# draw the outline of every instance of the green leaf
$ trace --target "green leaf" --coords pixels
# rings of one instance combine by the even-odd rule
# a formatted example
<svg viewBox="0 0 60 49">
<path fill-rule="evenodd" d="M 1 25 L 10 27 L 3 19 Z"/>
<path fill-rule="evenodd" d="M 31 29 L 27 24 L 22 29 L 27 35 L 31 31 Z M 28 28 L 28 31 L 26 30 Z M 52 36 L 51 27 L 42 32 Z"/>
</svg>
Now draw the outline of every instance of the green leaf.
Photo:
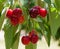
<svg viewBox="0 0 60 49">
<path fill-rule="evenodd" d="M 18 30 L 19 30 L 14 37 L 12 43 L 13 47 L 12 45 L 12 49 L 18 49 L 19 43 L 20 35 L 21 29 L 21 25 L 19 25 Z"/>
<path fill-rule="evenodd" d="M 0 30 L 1 30 L 3 22 L 4 22 L 4 18 L 6 17 L 3 16 L 1 17 L 0 18 Z"/>
<path fill-rule="evenodd" d="M 30 44 L 25 46 L 25 49 L 37 49 L 37 44 L 34 44 L 30 43 Z"/>
<path fill-rule="evenodd" d="M 55 3 L 57 10 L 60 10 L 60 0 L 55 0 Z"/>
<path fill-rule="evenodd" d="M 55 39 L 58 40 L 60 39 L 60 27 L 59 27 L 55 36 Z"/>
<path fill-rule="evenodd" d="M 58 29 L 60 26 L 60 16 L 57 12 L 57 10 L 53 10 L 55 11 L 51 12 L 51 16 L 49 17 L 50 21 L 51 31 L 53 37 L 55 37 L 56 34 Z"/>
<path fill-rule="evenodd" d="M 3 7 L 4 9 L 4 4 L 5 4 L 7 0 L 0 0 L 0 12 L 2 12 Z"/>
<path fill-rule="evenodd" d="M 51 0 L 44 0 L 46 3 L 51 4 Z"/>
<path fill-rule="evenodd" d="M 10 22 L 7 22 L 4 27 L 4 33 L 5 31 L 4 37 L 5 35 L 5 41 L 6 49 L 10 49 L 12 46 L 12 42 L 15 34 L 18 27 L 19 26 L 13 26 L 8 23 Z"/>
<path fill-rule="evenodd" d="M 41 41 L 42 37 L 42 31 L 39 25 L 39 23 L 35 22 L 34 24 L 34 28 L 38 33 L 39 38 Z"/>
<path fill-rule="evenodd" d="M 35 0 L 35 4 L 41 7 L 44 7 L 45 4 L 44 1 L 39 0 Z"/>
<path fill-rule="evenodd" d="M 0 3 L 0 12 L 2 12 L 3 8 L 3 4 Z"/>
<path fill-rule="evenodd" d="M 12 49 L 18 49 L 19 43 L 19 38 L 20 40 L 19 36 L 20 38 L 20 32 L 16 33 L 15 37 L 13 38 L 13 42 L 12 46 L 13 44 Z"/>
<path fill-rule="evenodd" d="M 0 30 L 1 30 L 3 22 L 4 22 L 6 12 L 7 8 L 4 8 L 2 11 L 0 19 Z"/>
<path fill-rule="evenodd" d="M 30 8 L 34 6 L 35 5 L 35 1 L 33 0 L 23 0 L 21 1 L 22 5 L 23 6 L 29 9 Z"/>
<path fill-rule="evenodd" d="M 40 22 L 40 28 L 41 26 L 42 33 L 44 36 L 48 45 L 49 47 L 50 45 L 51 33 L 50 27 L 47 23 L 47 25 L 43 23 L 41 24 Z"/>
<path fill-rule="evenodd" d="M 0 13 L 0 18 L 1 16 L 1 11 Z"/>
<path fill-rule="evenodd" d="M 49 27 L 45 32 L 44 30 L 44 35 L 47 42 L 48 46 L 50 46 L 51 35 L 51 31 Z"/>
<path fill-rule="evenodd" d="M 0 0 L 0 3 L 2 3 L 6 1 L 7 0 Z"/>
</svg>

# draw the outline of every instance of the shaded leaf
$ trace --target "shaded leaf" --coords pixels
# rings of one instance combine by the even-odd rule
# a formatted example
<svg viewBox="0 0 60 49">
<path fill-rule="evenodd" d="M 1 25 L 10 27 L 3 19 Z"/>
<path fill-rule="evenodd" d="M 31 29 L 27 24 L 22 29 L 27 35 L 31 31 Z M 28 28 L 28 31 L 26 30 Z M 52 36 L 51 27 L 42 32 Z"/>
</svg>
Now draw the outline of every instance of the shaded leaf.
<svg viewBox="0 0 60 49">
<path fill-rule="evenodd" d="M 44 0 L 46 3 L 51 4 L 51 0 Z"/>
<path fill-rule="evenodd" d="M 55 0 L 55 4 L 57 9 L 60 10 L 60 0 Z"/>
<path fill-rule="evenodd" d="M 60 38 L 60 27 L 59 27 L 55 36 L 56 40 L 59 40 Z"/>
</svg>

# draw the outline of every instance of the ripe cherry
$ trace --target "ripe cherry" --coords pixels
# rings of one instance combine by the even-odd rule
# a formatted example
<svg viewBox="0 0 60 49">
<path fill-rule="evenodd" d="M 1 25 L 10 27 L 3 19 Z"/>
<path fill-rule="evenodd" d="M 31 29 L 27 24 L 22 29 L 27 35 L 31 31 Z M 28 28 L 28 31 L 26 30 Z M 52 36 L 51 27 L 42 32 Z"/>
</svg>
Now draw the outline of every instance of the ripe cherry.
<svg viewBox="0 0 60 49">
<path fill-rule="evenodd" d="M 30 41 L 30 40 L 29 36 L 23 36 L 21 40 L 24 45 L 28 45 Z"/>
<path fill-rule="evenodd" d="M 47 10 L 45 8 L 41 8 L 39 12 L 39 13 L 41 17 L 45 17 L 47 14 Z"/>
<path fill-rule="evenodd" d="M 14 14 L 17 18 L 18 17 L 22 15 L 22 10 L 19 8 L 15 8 L 13 11 L 13 16 Z"/>
<path fill-rule="evenodd" d="M 11 18 L 12 16 L 13 10 L 12 9 L 8 9 L 6 15 L 6 17 Z"/>
<path fill-rule="evenodd" d="M 34 6 L 33 8 L 37 9 L 38 10 L 38 14 L 41 8 L 40 6 Z"/>
<path fill-rule="evenodd" d="M 24 16 L 20 16 L 19 18 L 19 22 L 21 25 L 24 21 Z"/>
<path fill-rule="evenodd" d="M 33 30 L 29 33 L 29 37 L 30 37 L 35 34 L 36 34 L 35 30 Z"/>
<path fill-rule="evenodd" d="M 31 8 L 29 11 L 30 17 L 32 18 L 36 18 L 38 14 L 39 14 L 38 9 L 34 8 Z"/>
<path fill-rule="evenodd" d="M 17 26 L 15 25 L 19 24 L 19 18 L 17 17 L 11 17 L 10 21 L 12 25 Z"/>
<path fill-rule="evenodd" d="M 36 44 L 38 40 L 38 36 L 35 34 L 33 34 L 30 39 L 30 41 L 34 44 Z"/>
</svg>

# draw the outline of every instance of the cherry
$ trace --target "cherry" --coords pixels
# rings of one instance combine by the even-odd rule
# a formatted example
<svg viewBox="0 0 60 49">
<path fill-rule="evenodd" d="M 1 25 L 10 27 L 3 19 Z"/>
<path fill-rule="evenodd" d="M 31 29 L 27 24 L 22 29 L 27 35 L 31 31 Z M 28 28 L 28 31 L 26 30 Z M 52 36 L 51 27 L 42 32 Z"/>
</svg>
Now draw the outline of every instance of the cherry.
<svg viewBox="0 0 60 49">
<path fill-rule="evenodd" d="M 13 10 L 12 9 L 8 9 L 6 15 L 9 19 L 10 18 L 12 17 Z"/>
<path fill-rule="evenodd" d="M 30 41 L 34 44 L 36 44 L 38 40 L 38 36 L 35 34 L 33 34 L 30 39 Z"/>
<path fill-rule="evenodd" d="M 12 25 L 17 26 L 15 25 L 19 24 L 19 18 L 17 17 L 11 17 L 11 19 L 10 20 Z"/>
<path fill-rule="evenodd" d="M 39 12 L 38 13 L 38 9 L 34 8 L 31 8 L 29 11 L 30 17 L 32 18 L 36 18 Z"/>
<path fill-rule="evenodd" d="M 33 44 L 37 43 L 38 39 L 38 36 L 35 30 L 32 30 L 29 34 L 30 40 Z"/>
<path fill-rule="evenodd" d="M 45 8 L 41 8 L 39 12 L 39 13 L 41 17 L 45 17 L 47 14 L 47 10 Z"/>
<path fill-rule="evenodd" d="M 33 8 L 37 9 L 38 10 L 38 14 L 41 8 L 40 6 L 34 6 Z"/>
<path fill-rule="evenodd" d="M 8 9 L 6 15 L 10 20 L 11 24 L 15 26 L 16 25 L 20 23 L 23 23 L 24 19 L 24 17 L 22 15 L 22 10 L 20 8 L 16 8 L 12 10 L 10 9 Z"/>
<path fill-rule="evenodd" d="M 21 40 L 24 45 L 28 45 L 30 41 L 30 40 L 29 36 L 23 36 Z"/>
<path fill-rule="evenodd" d="M 15 8 L 13 11 L 13 15 L 17 17 L 21 16 L 22 14 L 22 10 L 19 8 Z"/>
<path fill-rule="evenodd" d="M 19 22 L 20 24 L 24 22 L 24 16 L 20 16 L 19 18 Z"/>
<path fill-rule="evenodd" d="M 29 33 L 29 37 L 30 37 L 34 34 L 36 34 L 35 30 L 33 30 Z"/>
</svg>

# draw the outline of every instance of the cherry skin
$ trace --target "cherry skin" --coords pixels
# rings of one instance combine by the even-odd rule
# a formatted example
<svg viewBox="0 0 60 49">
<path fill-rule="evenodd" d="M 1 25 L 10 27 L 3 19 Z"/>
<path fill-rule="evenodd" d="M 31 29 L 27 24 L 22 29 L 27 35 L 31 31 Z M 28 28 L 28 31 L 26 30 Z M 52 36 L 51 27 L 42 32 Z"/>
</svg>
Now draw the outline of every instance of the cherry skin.
<svg viewBox="0 0 60 49">
<path fill-rule="evenodd" d="M 13 15 L 17 17 L 21 16 L 22 14 L 22 10 L 19 8 L 15 8 L 13 11 Z"/>
<path fill-rule="evenodd" d="M 30 17 L 32 18 L 36 18 L 39 12 L 38 13 L 38 9 L 34 8 L 31 8 L 29 11 Z"/>
<path fill-rule="evenodd" d="M 34 6 L 33 8 L 37 9 L 38 10 L 38 14 L 41 8 L 40 6 Z"/>
<path fill-rule="evenodd" d="M 10 20 L 11 24 L 15 26 L 18 24 L 19 24 L 19 18 L 17 17 L 11 17 Z"/>
<path fill-rule="evenodd" d="M 35 30 L 33 30 L 29 33 L 29 37 L 30 37 L 35 34 L 36 34 Z"/>
<path fill-rule="evenodd" d="M 23 36 L 21 40 L 24 45 L 28 45 L 30 41 L 30 40 L 29 36 Z"/>
<path fill-rule="evenodd" d="M 38 36 L 35 34 L 33 34 L 30 39 L 30 41 L 34 44 L 36 44 L 38 40 Z"/>
<path fill-rule="evenodd" d="M 47 14 L 47 10 L 45 8 L 41 8 L 39 12 L 39 13 L 41 17 L 45 17 Z"/>
<path fill-rule="evenodd" d="M 6 15 L 6 17 L 11 18 L 12 16 L 13 10 L 12 9 L 8 9 Z"/>
<path fill-rule="evenodd" d="M 24 16 L 20 16 L 19 18 L 19 22 L 21 25 L 24 21 Z"/>
</svg>

